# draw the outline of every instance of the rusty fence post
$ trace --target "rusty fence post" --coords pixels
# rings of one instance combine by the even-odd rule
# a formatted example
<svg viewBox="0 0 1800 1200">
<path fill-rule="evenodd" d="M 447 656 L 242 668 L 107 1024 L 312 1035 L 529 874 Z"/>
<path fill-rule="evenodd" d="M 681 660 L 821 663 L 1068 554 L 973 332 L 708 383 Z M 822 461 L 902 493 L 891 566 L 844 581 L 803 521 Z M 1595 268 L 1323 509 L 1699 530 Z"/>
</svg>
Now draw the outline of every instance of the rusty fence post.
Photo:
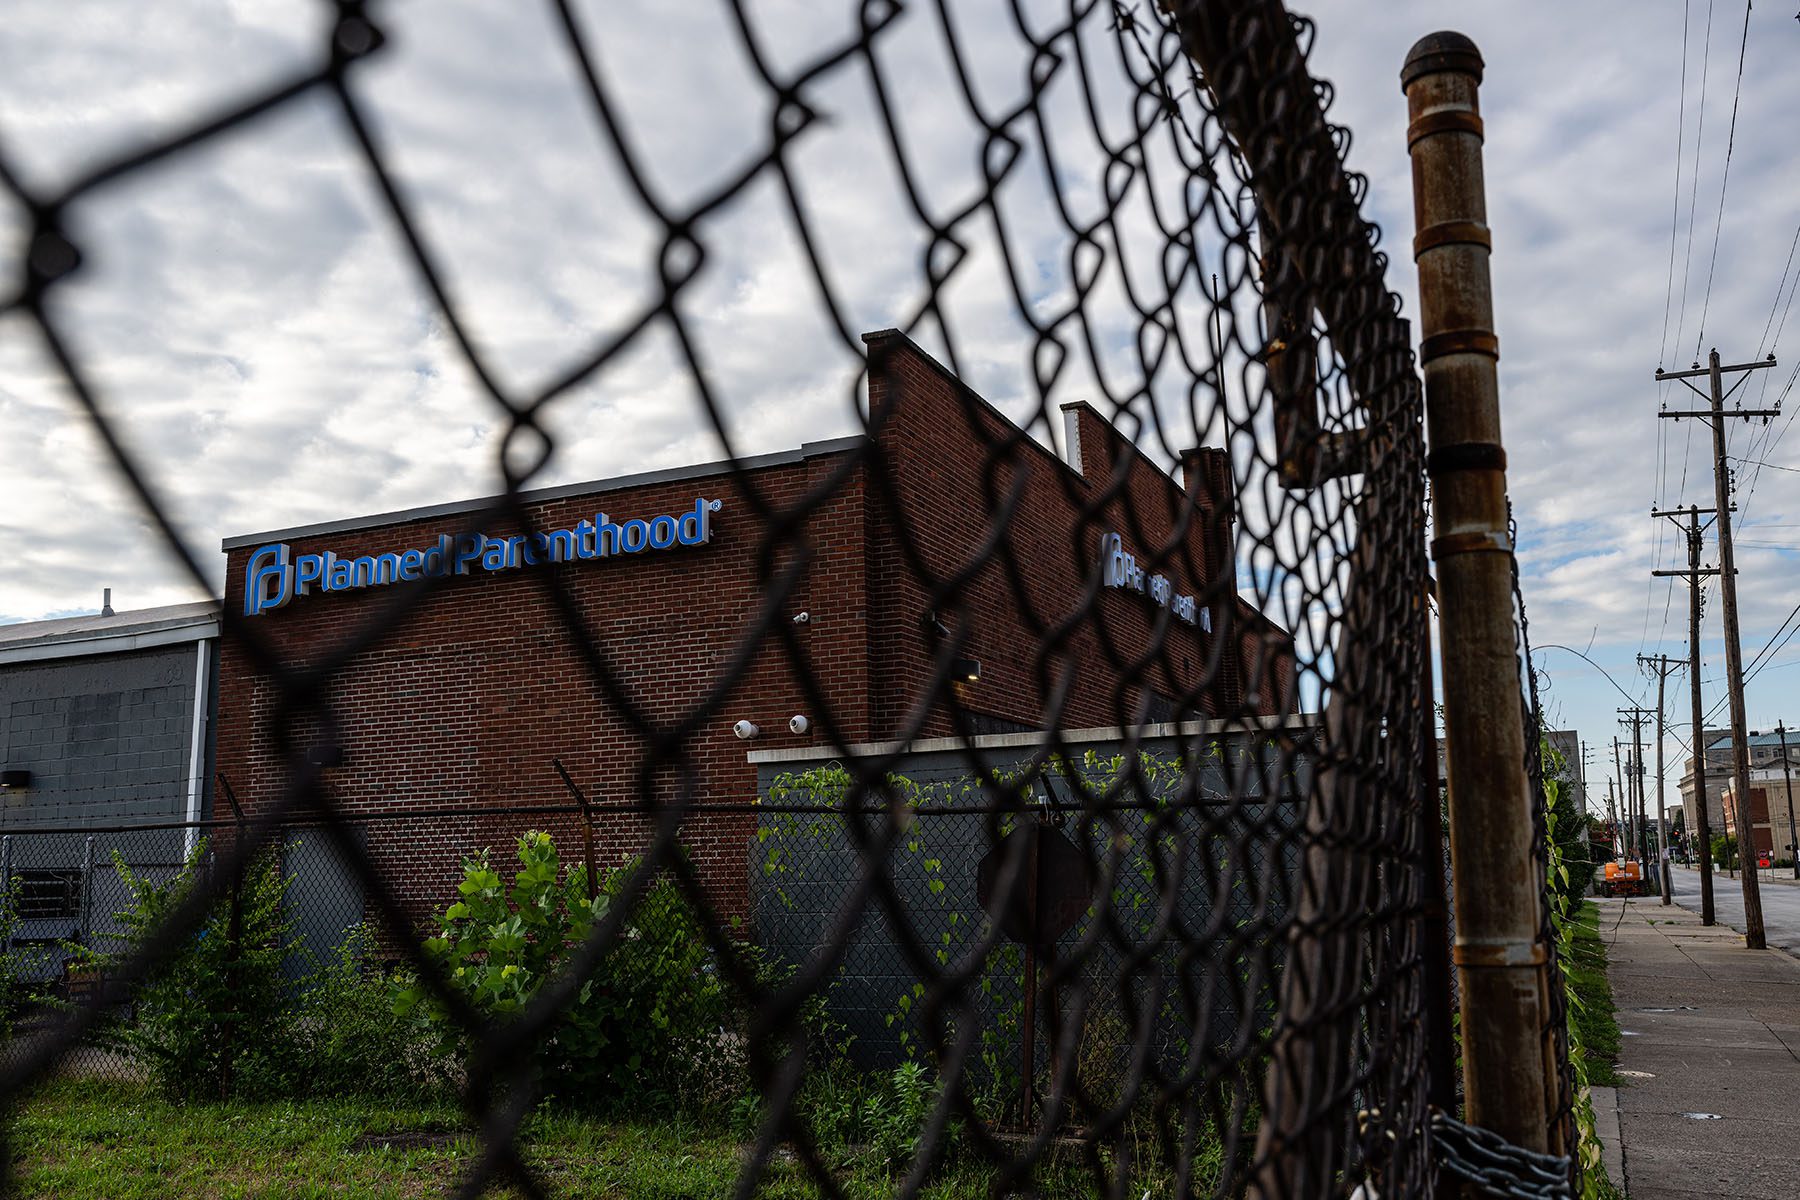
<svg viewBox="0 0 1800 1200">
<path fill-rule="evenodd" d="M 1415 43 L 1400 73 L 1408 107 L 1416 230 L 1414 248 L 1419 284 L 1429 475 L 1433 483 L 1434 535 L 1431 549 L 1437 568 L 1456 936 L 1453 950 L 1459 986 L 1467 1120 L 1532 1151 L 1549 1151 L 1548 1070 L 1540 1021 L 1547 1002 L 1546 949 L 1538 940 L 1541 901 L 1526 770 L 1525 724 L 1513 607 L 1513 569 L 1496 372 L 1498 344 L 1493 325 L 1478 92 L 1484 64 L 1474 43 L 1458 33 L 1436 33 Z"/>
<path fill-rule="evenodd" d="M 552 758 L 553 765 L 568 790 L 576 800 L 582 811 L 582 827 L 583 855 L 587 897 L 590 903 L 597 898 L 597 878 L 593 837 L 593 815 L 590 803 L 558 758 Z"/>
</svg>

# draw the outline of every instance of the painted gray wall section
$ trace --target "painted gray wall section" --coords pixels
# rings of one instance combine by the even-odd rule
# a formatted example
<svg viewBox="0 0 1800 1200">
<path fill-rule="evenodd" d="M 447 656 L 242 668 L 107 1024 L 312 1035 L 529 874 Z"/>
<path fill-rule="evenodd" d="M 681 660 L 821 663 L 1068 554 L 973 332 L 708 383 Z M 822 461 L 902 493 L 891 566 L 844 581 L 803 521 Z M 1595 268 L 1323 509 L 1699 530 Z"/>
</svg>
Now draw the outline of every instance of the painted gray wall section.
<svg viewBox="0 0 1800 1200">
<path fill-rule="evenodd" d="M 188 643 L 129 653 L 12 664 L 0 669 L 0 762 L 33 772 L 30 788 L 5 795 L 0 818 L 8 829 L 50 824 L 64 827 L 184 819 L 194 719 L 195 645 Z"/>
<path fill-rule="evenodd" d="M 1311 764 L 1298 754 L 1283 763 L 1272 750 L 1255 751 L 1243 735 L 1220 735 L 1221 756 L 1197 756 L 1203 797 L 1248 796 L 1248 800 L 1190 808 L 1165 824 L 1168 870 L 1180 870 L 1175 919 L 1179 926 L 1123 989 L 1125 958 L 1117 945 L 1102 941 L 1080 971 L 1094 1009 L 1086 1027 L 1128 1048 L 1132 1009 L 1159 992 L 1149 1014 L 1160 1059 L 1171 1066 L 1189 1051 L 1196 1026 L 1217 1046 L 1248 1031 L 1244 1008 L 1272 1013 L 1277 993 L 1263 963 L 1238 951 L 1260 929 L 1275 930 L 1291 906 L 1298 856 L 1289 832 L 1298 825 Z M 862 855 L 841 815 L 764 813 L 748 854 L 754 937 L 775 961 L 796 966 L 809 962 L 834 940 L 831 932 L 860 881 Z M 976 900 L 976 866 L 996 840 L 995 818 L 981 814 L 920 816 L 885 861 L 912 937 L 935 972 L 957 963 L 983 935 L 987 921 Z M 854 922 L 827 1004 L 852 1035 L 852 1054 L 867 1067 L 889 1066 L 903 1058 L 901 1035 L 922 1036 L 918 1007 L 903 1013 L 899 1002 L 921 978 L 886 912 L 872 899 Z M 1081 828 L 1080 814 L 1070 813 L 1063 830 L 1097 862 L 1119 832 L 1132 839 L 1111 886 L 1111 920 L 1122 942 L 1143 947 L 1157 907 L 1158 888 L 1144 847 L 1149 833 L 1146 813 L 1122 813 L 1116 822 Z M 1016 948 L 971 968 L 967 1018 L 986 1030 L 1003 1068 L 1017 1069 L 1017 1020 L 1021 972 Z M 981 803 L 965 753 L 930 752 L 905 756 L 894 771 L 928 787 L 926 802 Z M 773 795 L 812 763 L 759 763 L 759 795 L 764 803 L 814 802 L 808 794 Z M 1031 757 L 1029 748 L 976 751 L 978 761 L 993 770 L 1015 770 Z M 1145 742 L 1144 751 L 1173 758 L 1180 743 L 1169 737 Z M 1058 944 L 1066 954 L 1089 930 L 1092 913 Z M 1210 949 L 1178 965 L 1175 946 L 1183 941 Z M 1091 746 L 1104 759 L 1124 751 L 1118 742 Z"/>
<path fill-rule="evenodd" d="M 63 939 L 101 945 L 118 930 L 117 913 L 130 905 L 130 894 L 114 865 L 115 852 L 134 872 L 161 881 L 171 876 L 183 860 L 181 830 L 104 831 L 101 827 L 185 819 L 192 753 L 196 647 L 192 641 L 130 652 L 59 658 L 0 665 L 0 763 L 33 772 L 30 787 L 0 798 L 0 833 L 7 835 L 6 870 L 79 869 L 85 871 L 76 915 L 20 922 L 13 936 L 29 941 Z M 45 968 L 60 968 L 60 955 Z"/>
</svg>

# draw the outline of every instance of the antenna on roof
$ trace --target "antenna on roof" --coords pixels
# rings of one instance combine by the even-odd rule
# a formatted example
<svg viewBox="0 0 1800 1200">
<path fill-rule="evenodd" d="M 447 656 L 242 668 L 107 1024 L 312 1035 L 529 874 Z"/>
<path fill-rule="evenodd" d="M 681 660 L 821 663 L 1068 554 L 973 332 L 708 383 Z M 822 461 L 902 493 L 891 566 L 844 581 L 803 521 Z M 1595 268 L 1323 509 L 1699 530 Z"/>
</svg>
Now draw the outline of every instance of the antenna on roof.
<svg viewBox="0 0 1800 1200">
<path fill-rule="evenodd" d="M 103 590 L 103 605 L 100 616 L 115 616 L 111 601 L 112 588 L 108 587 Z"/>
</svg>

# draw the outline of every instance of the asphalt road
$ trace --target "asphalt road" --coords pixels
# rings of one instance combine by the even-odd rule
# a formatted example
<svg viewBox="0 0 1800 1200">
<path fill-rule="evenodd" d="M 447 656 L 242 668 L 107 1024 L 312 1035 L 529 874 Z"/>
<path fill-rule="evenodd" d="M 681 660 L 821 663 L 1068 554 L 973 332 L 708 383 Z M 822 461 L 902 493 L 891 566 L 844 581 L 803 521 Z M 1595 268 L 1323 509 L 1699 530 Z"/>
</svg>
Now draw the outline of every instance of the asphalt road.
<svg viewBox="0 0 1800 1200">
<path fill-rule="evenodd" d="M 1800 886 L 1792 882 L 1791 870 L 1782 872 L 1784 881 L 1770 881 L 1767 872 L 1762 873 L 1759 890 L 1764 917 L 1765 935 L 1769 946 L 1800 957 Z M 1713 877 L 1716 918 L 1739 932 L 1744 932 L 1742 881 L 1716 870 Z M 1700 873 L 1674 865 L 1671 871 L 1673 883 L 1672 892 L 1674 903 L 1696 913 L 1700 911 Z"/>
</svg>

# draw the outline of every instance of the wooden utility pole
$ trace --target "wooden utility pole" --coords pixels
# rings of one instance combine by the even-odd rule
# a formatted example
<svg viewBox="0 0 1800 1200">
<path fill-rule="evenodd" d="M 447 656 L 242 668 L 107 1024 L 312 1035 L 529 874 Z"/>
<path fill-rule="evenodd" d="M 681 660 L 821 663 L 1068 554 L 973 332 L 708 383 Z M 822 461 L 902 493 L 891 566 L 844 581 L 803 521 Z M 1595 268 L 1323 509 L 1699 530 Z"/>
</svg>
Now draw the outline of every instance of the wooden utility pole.
<svg viewBox="0 0 1800 1200">
<path fill-rule="evenodd" d="M 1651 656 L 1640 655 L 1637 661 L 1656 670 L 1658 678 L 1656 740 L 1656 769 L 1658 817 L 1656 822 L 1658 877 L 1663 905 L 1671 905 L 1671 878 L 1668 860 L 1668 840 L 1665 795 L 1663 747 L 1665 735 L 1665 687 L 1668 673 L 1686 666 L 1685 660 L 1671 658 L 1665 655 Z"/>
<path fill-rule="evenodd" d="M 1653 576 L 1683 576 L 1688 580 L 1690 593 L 1689 620 L 1690 646 L 1689 668 L 1694 762 L 1694 786 L 1697 803 L 1696 829 L 1691 832 L 1700 845 L 1701 911 L 1703 927 L 1715 924 L 1715 903 L 1713 887 L 1710 816 L 1704 740 L 1700 644 L 1702 605 L 1701 580 L 1703 576 L 1718 575 L 1718 569 L 1701 566 L 1702 528 L 1701 514 L 1716 515 L 1713 509 L 1690 505 L 1686 510 L 1653 510 L 1653 516 L 1671 519 L 1685 532 L 1688 555 L 1687 569 L 1652 571 Z M 1680 526 L 1684 516 L 1688 524 Z"/>
<path fill-rule="evenodd" d="M 1621 724 L 1630 723 L 1632 730 L 1632 753 L 1628 775 L 1629 806 L 1634 824 L 1632 849 L 1634 859 L 1644 865 L 1647 860 L 1646 847 L 1647 829 L 1642 738 L 1642 728 L 1651 711 L 1648 707 L 1634 707 L 1617 709 L 1621 717 Z"/>
<path fill-rule="evenodd" d="M 1623 858 L 1618 851 L 1619 846 L 1631 847 L 1631 792 L 1625 783 L 1625 766 L 1618 758 L 1618 738 L 1613 738 L 1613 777 L 1618 783 L 1618 810 L 1624 819 L 1613 832 L 1613 858 Z"/>
<path fill-rule="evenodd" d="M 1593 752 L 1584 739 L 1580 743 L 1582 782 L 1581 782 L 1584 819 L 1590 814 L 1587 790 L 1587 773 L 1592 764 L 1591 757 Z"/>
<path fill-rule="evenodd" d="M 1797 829 L 1791 775 L 1791 771 L 1786 740 L 1785 723 L 1778 722 L 1777 729 L 1780 740 L 1784 778 L 1784 794 L 1788 811 L 1790 830 L 1790 842 L 1788 846 L 1792 862 L 1795 880 L 1800 880 L 1800 829 Z"/>
<path fill-rule="evenodd" d="M 1696 364 L 1692 370 L 1671 373 L 1658 369 L 1654 375 L 1658 382 L 1676 380 L 1709 402 L 1707 410 L 1663 410 L 1658 416 L 1673 419 L 1693 417 L 1709 421 L 1714 449 L 1715 504 L 1719 544 L 1719 565 L 1733 756 L 1734 788 L 1741 811 L 1747 811 L 1749 800 L 1749 763 L 1733 551 L 1730 520 L 1730 472 L 1726 460 L 1725 422 L 1729 418 L 1767 418 L 1780 412 L 1775 409 L 1724 409 L 1726 394 L 1722 381 L 1726 372 L 1740 376 L 1730 391 L 1735 392 L 1754 370 L 1774 367 L 1774 354 L 1759 362 L 1721 366 L 1719 353 L 1712 349 L 1705 369 Z M 1753 950 L 1767 947 L 1756 870 L 1753 832 L 1746 821 L 1740 821 L 1740 855 L 1751 868 L 1741 872 L 1746 928 L 1746 945 Z M 1686 380 L 1704 375 L 1709 381 L 1709 393 L 1703 393 Z"/>
</svg>

